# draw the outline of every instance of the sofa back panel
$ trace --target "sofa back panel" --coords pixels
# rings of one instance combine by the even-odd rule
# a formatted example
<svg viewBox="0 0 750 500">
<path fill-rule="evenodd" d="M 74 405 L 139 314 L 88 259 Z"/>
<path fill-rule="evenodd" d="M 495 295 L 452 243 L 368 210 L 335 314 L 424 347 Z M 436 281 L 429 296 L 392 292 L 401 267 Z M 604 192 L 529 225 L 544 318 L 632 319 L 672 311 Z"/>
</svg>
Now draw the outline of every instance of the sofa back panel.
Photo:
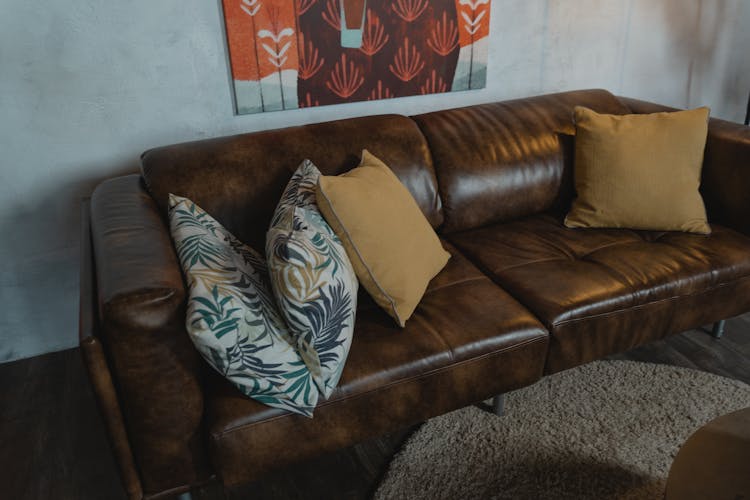
<svg viewBox="0 0 750 500">
<path fill-rule="evenodd" d="M 572 112 L 575 105 L 582 105 L 602 113 L 625 114 L 630 111 L 614 95 L 602 90 L 587 90 L 555 94 L 428 113 L 413 117 L 427 138 L 438 179 L 445 217 L 444 232 L 450 232 L 472 228 L 540 212 L 568 204 L 573 194 L 571 166 L 566 150 L 570 150 L 574 131 Z"/>
<path fill-rule="evenodd" d="M 142 155 L 142 173 L 148 189 L 165 215 L 169 192 L 190 198 L 218 220 L 241 240 L 262 252 L 269 222 L 285 186 L 292 174 L 304 159 L 309 159 L 326 175 L 336 175 L 357 166 L 364 148 L 383 160 L 407 187 L 434 228 L 442 224 L 442 211 L 436 178 L 426 140 L 415 123 L 409 118 L 398 115 L 381 115 L 259 132 L 174 145 L 148 151 Z"/>
</svg>

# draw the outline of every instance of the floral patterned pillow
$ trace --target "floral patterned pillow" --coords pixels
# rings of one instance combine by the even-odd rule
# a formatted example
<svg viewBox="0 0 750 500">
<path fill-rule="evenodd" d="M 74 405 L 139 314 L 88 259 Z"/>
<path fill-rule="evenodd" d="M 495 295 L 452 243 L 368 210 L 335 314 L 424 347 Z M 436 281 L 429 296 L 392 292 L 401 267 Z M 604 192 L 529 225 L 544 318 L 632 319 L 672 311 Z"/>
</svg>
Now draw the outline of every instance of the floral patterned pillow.
<svg viewBox="0 0 750 500">
<path fill-rule="evenodd" d="M 358 284 L 353 268 L 340 241 L 319 212 L 315 197 L 315 189 L 320 173 L 312 162 L 305 160 L 291 178 L 277 207 L 266 238 L 266 252 L 272 287 L 281 311 L 292 334 L 296 339 L 298 350 L 323 396 L 327 398 L 337 385 L 347 357 L 353 336 Z"/>
<path fill-rule="evenodd" d="M 294 343 L 278 311 L 269 287 L 266 263 L 262 256 L 238 240 L 215 220 L 190 200 L 169 194 L 169 213 L 171 233 L 189 287 L 186 326 L 193 343 L 207 362 L 246 395 L 266 405 L 287 410 L 311 417 L 319 396 L 319 392 L 305 363 L 297 352 Z"/>
</svg>

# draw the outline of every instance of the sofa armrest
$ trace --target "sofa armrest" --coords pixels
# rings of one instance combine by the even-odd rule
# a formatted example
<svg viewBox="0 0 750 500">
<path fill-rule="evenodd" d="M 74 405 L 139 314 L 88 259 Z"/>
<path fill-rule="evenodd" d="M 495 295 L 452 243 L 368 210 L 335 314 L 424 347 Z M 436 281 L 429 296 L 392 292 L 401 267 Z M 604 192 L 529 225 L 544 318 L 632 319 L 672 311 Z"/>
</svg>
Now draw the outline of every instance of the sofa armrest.
<svg viewBox="0 0 750 500">
<path fill-rule="evenodd" d="M 701 191 L 708 211 L 709 220 L 731 228 L 750 236 L 750 127 L 718 119 L 711 119 L 709 125 L 709 130 L 704 161 Z"/>
<path fill-rule="evenodd" d="M 81 205 L 80 277 L 79 336 L 80 349 L 98 405 L 106 427 L 110 443 L 118 464 L 123 485 L 129 499 L 135 500 L 143 498 L 143 491 L 128 438 L 119 402 L 103 347 L 98 335 L 97 299 L 93 258 L 90 216 L 90 198 L 85 198 Z"/>
<path fill-rule="evenodd" d="M 185 287 L 176 255 L 164 220 L 138 174 L 105 181 L 96 188 L 91 198 L 91 227 L 95 265 L 99 332 L 124 418 L 129 441 L 139 472 L 145 496 L 176 489 L 204 480 L 210 475 L 206 464 L 201 425 L 203 413 L 203 394 L 201 384 L 201 361 L 185 330 Z"/>
<path fill-rule="evenodd" d="M 710 118 L 702 174 L 701 191 L 707 210 L 709 221 L 734 229 L 750 236 L 750 160 L 750 127 L 719 119 Z M 628 98 L 619 98 L 635 113 L 649 113 L 663 111 L 674 111 L 674 108 Z"/>
</svg>

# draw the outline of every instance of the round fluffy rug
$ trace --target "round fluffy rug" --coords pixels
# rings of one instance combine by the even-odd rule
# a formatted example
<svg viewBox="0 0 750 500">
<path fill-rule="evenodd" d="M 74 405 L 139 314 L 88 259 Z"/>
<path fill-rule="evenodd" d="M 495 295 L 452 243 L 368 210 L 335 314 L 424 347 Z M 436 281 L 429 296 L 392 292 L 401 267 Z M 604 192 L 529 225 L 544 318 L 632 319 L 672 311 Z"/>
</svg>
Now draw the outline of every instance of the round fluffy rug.
<svg viewBox="0 0 750 500">
<path fill-rule="evenodd" d="M 475 407 L 468 407 L 430 420 L 415 432 L 392 462 L 375 495 L 376 499 L 614 499 L 662 499 L 670 465 L 680 446 L 695 430 L 717 416 L 750 406 L 750 385 L 700 371 L 664 365 L 626 361 L 600 361 L 547 377 L 534 385 L 506 395 L 506 416 L 499 417 Z"/>
</svg>

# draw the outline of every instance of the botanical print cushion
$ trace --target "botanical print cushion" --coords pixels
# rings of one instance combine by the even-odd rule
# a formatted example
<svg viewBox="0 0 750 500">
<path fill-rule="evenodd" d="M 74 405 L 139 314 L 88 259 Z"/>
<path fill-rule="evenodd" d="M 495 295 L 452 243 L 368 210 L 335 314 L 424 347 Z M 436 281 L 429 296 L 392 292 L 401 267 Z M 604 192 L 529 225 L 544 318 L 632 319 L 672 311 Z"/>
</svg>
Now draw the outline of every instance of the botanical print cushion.
<svg viewBox="0 0 750 500">
<path fill-rule="evenodd" d="M 319 212 L 315 197 L 315 187 L 321 174 L 312 162 L 305 160 L 291 178 L 277 207 L 266 238 L 266 252 L 272 285 L 277 301 L 291 333 L 296 339 L 298 351 L 305 361 L 320 391 L 327 398 L 337 385 L 348 354 L 353 335 L 358 285 L 357 278 L 341 242 Z"/>
<path fill-rule="evenodd" d="M 210 365 L 229 380 L 246 395 L 264 404 L 310 417 L 320 395 L 307 367 L 295 348 L 284 323 L 278 312 L 269 286 L 266 264 L 262 256 L 238 240 L 192 201 L 169 194 L 171 232 L 189 288 L 186 325 L 189 335 L 197 349 Z"/>
</svg>

